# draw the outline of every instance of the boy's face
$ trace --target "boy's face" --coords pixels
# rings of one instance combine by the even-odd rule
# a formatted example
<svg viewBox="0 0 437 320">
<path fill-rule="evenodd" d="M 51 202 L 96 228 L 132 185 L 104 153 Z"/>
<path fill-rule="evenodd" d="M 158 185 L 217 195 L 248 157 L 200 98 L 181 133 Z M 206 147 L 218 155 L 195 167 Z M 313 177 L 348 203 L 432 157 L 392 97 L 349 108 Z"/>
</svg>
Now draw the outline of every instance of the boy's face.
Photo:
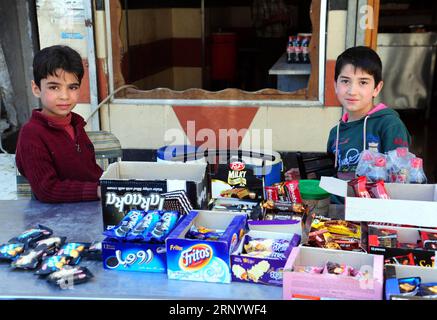
<svg viewBox="0 0 437 320">
<path fill-rule="evenodd" d="M 79 81 L 73 73 L 66 72 L 61 69 L 58 69 L 55 76 L 49 75 L 45 78 L 41 80 L 40 89 L 33 80 L 32 83 L 32 91 L 35 96 L 41 99 L 42 106 L 43 108 L 42 113 L 48 116 L 60 117 L 61 118 L 67 116 L 76 105 L 79 98 L 80 86 Z"/>
<path fill-rule="evenodd" d="M 349 121 L 353 121 L 358 120 L 365 116 L 373 107 L 373 98 L 377 96 L 381 90 L 383 85 L 382 80 L 376 87 L 374 77 L 361 69 L 355 67 L 351 64 L 347 64 L 343 68 L 337 80 L 334 84 L 337 97 L 342 106 L 346 109 L 349 114 Z"/>
</svg>

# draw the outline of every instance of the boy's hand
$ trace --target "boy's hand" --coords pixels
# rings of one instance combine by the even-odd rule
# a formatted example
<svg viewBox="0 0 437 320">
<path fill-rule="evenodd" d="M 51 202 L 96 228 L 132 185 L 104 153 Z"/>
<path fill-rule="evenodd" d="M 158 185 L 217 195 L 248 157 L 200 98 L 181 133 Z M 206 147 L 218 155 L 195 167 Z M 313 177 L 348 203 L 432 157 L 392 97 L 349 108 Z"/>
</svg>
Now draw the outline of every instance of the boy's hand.
<svg viewBox="0 0 437 320">
<path fill-rule="evenodd" d="M 97 195 L 100 200 L 101 198 L 101 188 L 102 187 L 98 186 L 97 191 Z"/>
</svg>

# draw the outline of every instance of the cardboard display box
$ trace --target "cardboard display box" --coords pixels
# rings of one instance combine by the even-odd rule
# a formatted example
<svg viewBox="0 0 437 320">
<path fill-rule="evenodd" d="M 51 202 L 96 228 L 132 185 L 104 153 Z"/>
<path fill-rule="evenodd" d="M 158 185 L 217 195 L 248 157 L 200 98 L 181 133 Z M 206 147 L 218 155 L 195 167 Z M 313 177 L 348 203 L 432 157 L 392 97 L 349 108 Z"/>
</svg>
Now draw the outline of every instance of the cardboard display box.
<svg viewBox="0 0 437 320">
<path fill-rule="evenodd" d="M 355 252 L 325 249 L 299 246 L 293 249 L 284 268 L 283 289 L 283 299 L 298 299 L 302 298 L 313 299 L 335 299 L 358 300 L 381 300 L 383 292 L 383 257 L 380 255 L 375 255 Z M 313 274 L 293 271 L 294 266 L 316 266 L 323 267 L 327 261 L 348 265 L 357 270 L 368 272 L 368 278 L 360 280 L 352 277 L 340 276 L 332 274 Z"/>
<path fill-rule="evenodd" d="M 207 207 L 208 195 L 206 176 L 207 165 L 198 163 L 133 162 L 125 161 L 127 162 L 120 161 L 110 165 L 100 179 L 104 230 L 110 229 L 119 223 L 126 214 L 132 209 L 140 209 L 146 211 L 150 209 L 162 209 L 164 205 L 164 199 L 161 195 L 168 192 L 184 190 L 194 209 L 201 209 Z"/>
<path fill-rule="evenodd" d="M 420 277 L 422 283 L 437 283 L 437 269 L 433 268 L 427 268 L 415 266 L 391 265 L 386 265 L 385 276 L 386 280 L 385 285 L 385 300 L 418 300 L 422 299 L 426 300 L 430 300 L 430 298 L 415 296 L 407 296 L 401 294 L 399 286 L 398 279 L 405 278 L 416 277 Z M 437 298 L 432 298 L 436 300 Z"/>
<path fill-rule="evenodd" d="M 290 240 L 290 244 L 284 254 L 287 258 L 294 246 L 299 244 L 302 230 L 300 220 L 290 220 L 288 221 L 251 221 L 248 223 L 249 227 L 249 232 L 243 238 L 236 250 L 232 253 L 231 258 L 232 281 L 254 283 L 270 285 L 282 286 L 283 278 L 283 270 L 286 260 L 282 260 L 273 258 L 260 258 L 241 255 L 243 251 L 246 237 L 251 236 L 252 238 L 271 239 L 283 239 Z M 297 243 L 293 245 L 292 241 L 293 235 Z"/>
<path fill-rule="evenodd" d="M 169 279 L 227 283 L 231 283 L 230 260 L 230 255 L 233 250 L 243 235 L 246 223 L 246 213 L 218 211 L 200 211 L 191 211 L 170 234 L 166 240 L 167 256 L 167 273 Z M 192 225 L 201 226 L 211 229 L 224 230 L 223 234 L 217 241 L 191 239 L 185 238 L 186 233 L 189 231 Z"/>
<path fill-rule="evenodd" d="M 167 269 L 166 252 L 165 244 L 158 244 L 134 242 L 123 242 L 107 238 L 102 243 L 102 247 L 103 267 L 110 270 L 129 271 L 156 272 L 166 272 Z"/>
<path fill-rule="evenodd" d="M 281 181 L 281 173 L 283 169 L 283 165 L 279 153 L 272 151 L 265 151 L 231 150 L 231 154 L 219 154 L 215 164 L 209 165 L 209 173 L 211 181 L 211 195 L 213 199 L 226 197 L 221 193 L 235 188 L 245 188 L 249 190 L 251 195 L 244 195 L 244 199 L 250 199 L 260 201 L 264 199 L 264 186 L 268 186 Z M 234 197 L 240 197 L 240 194 L 235 194 Z"/>
<path fill-rule="evenodd" d="M 397 231 L 397 241 L 400 243 L 416 244 L 420 239 L 419 231 L 437 232 L 436 230 L 430 229 L 418 228 L 396 227 L 391 226 L 369 225 L 368 228 L 369 235 L 368 236 L 368 252 L 374 254 L 380 254 L 384 255 L 384 259 L 395 257 L 405 256 L 412 253 L 414 257 L 414 261 L 417 266 L 426 267 L 435 267 L 435 256 L 436 252 L 431 250 L 402 248 L 397 248 L 386 247 L 379 243 L 376 235 L 370 235 L 371 229 L 389 229 Z"/>
<path fill-rule="evenodd" d="M 385 187 L 391 199 L 372 199 L 355 197 L 351 187 L 348 187 L 347 181 L 342 180 L 330 177 L 321 177 L 320 187 L 333 194 L 340 196 L 345 197 L 345 219 L 349 221 L 364 221 L 379 222 L 426 227 L 437 227 L 437 185 L 433 184 L 408 184 L 386 183 Z"/>
</svg>

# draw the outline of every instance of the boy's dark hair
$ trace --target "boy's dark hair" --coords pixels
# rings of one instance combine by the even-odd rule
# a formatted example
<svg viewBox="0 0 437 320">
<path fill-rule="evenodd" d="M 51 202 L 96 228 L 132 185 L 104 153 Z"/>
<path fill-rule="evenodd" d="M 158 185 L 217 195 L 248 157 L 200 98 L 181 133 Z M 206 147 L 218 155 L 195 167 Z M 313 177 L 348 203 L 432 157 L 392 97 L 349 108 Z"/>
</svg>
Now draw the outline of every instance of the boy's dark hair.
<svg viewBox="0 0 437 320">
<path fill-rule="evenodd" d="M 335 68 L 335 80 L 336 82 L 342 70 L 345 65 L 350 64 L 357 68 L 361 69 L 367 73 L 373 76 L 375 82 L 375 86 L 381 82 L 382 78 L 382 63 L 380 58 L 376 52 L 369 47 L 361 46 L 356 46 L 358 47 L 353 47 L 346 50 L 337 57 Z"/>
<path fill-rule="evenodd" d="M 56 69 L 61 69 L 67 72 L 72 73 L 76 76 L 80 84 L 84 74 L 84 70 L 81 57 L 78 52 L 67 46 L 61 45 L 54 45 L 43 49 L 36 53 L 33 60 L 33 70 L 34 80 L 37 86 L 40 87 L 41 79 L 47 78 L 48 75 L 56 76 Z"/>
</svg>

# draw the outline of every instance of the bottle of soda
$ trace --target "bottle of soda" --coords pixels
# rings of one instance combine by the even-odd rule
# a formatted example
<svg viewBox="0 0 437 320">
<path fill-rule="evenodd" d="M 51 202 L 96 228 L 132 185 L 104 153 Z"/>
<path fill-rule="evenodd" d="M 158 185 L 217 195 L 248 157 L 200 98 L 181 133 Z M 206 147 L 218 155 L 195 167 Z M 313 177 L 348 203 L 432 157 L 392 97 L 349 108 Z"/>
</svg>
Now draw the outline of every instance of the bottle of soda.
<svg viewBox="0 0 437 320">
<path fill-rule="evenodd" d="M 293 62 L 295 63 L 299 63 L 302 61 L 302 57 L 301 37 L 298 35 L 293 38 L 293 44 L 295 53 Z"/>
<path fill-rule="evenodd" d="M 287 54 L 286 59 L 287 57 L 287 63 L 293 63 L 295 59 L 294 54 L 295 56 L 295 52 L 293 44 L 293 37 L 291 36 L 289 36 L 286 50 Z"/>
<path fill-rule="evenodd" d="M 409 183 L 414 184 L 423 184 L 427 182 L 427 179 L 423 170 L 423 160 L 420 158 L 411 158 L 410 162 Z"/>
<path fill-rule="evenodd" d="M 310 63 L 309 49 L 310 37 L 306 35 L 304 35 L 302 39 L 301 46 L 301 52 L 302 50 L 301 57 L 301 62 L 304 63 Z"/>
</svg>

